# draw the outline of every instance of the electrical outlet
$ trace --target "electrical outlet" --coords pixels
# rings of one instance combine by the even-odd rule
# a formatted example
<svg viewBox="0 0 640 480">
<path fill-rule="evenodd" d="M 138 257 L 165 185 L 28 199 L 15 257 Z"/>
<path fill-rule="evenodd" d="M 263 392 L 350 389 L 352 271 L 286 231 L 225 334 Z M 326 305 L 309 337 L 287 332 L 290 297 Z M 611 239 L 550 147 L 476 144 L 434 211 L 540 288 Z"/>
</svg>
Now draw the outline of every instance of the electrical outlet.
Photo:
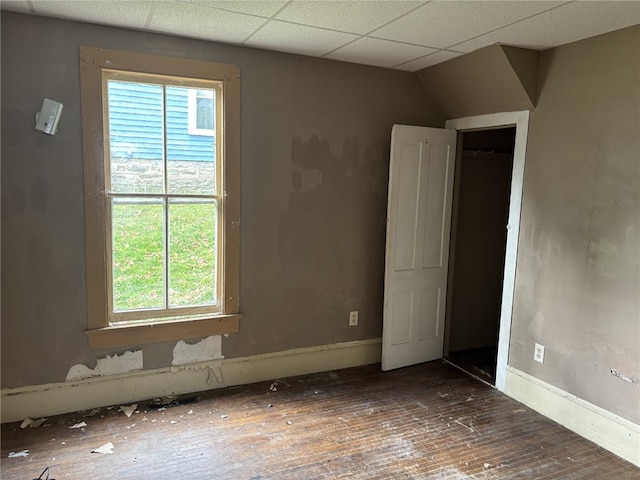
<svg viewBox="0 0 640 480">
<path fill-rule="evenodd" d="M 349 314 L 349 325 L 350 327 L 357 326 L 358 324 L 358 311 L 351 311 Z"/>
<path fill-rule="evenodd" d="M 534 360 L 540 363 L 544 363 L 544 355 L 545 347 L 542 345 L 536 343 L 535 345 L 534 354 Z"/>
</svg>

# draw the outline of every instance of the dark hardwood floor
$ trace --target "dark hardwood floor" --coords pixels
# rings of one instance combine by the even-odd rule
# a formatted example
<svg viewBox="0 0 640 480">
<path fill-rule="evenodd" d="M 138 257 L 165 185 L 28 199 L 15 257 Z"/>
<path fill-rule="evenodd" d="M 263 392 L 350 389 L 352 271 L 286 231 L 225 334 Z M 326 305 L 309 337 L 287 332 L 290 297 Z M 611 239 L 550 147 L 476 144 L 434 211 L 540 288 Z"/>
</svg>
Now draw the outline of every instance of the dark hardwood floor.
<svg viewBox="0 0 640 480">
<path fill-rule="evenodd" d="M 20 422 L 2 425 L 0 466 L 3 480 L 35 480 L 48 465 L 51 479 L 314 479 L 318 478 L 417 479 L 615 479 L 640 478 L 639 469 L 443 362 L 437 361 L 389 372 L 380 372 L 379 364 L 279 380 L 272 391 L 270 382 L 217 390 L 179 399 L 163 407 L 161 402 L 142 402 L 130 418 L 116 408 L 51 417 L 41 427 L 20 429 Z M 109 441 L 115 446 L 112 454 L 90 453 Z M 27 457 L 7 458 L 10 452 L 29 450 Z M 68 428 L 83 420 L 88 426 L 81 428 Z"/>
</svg>

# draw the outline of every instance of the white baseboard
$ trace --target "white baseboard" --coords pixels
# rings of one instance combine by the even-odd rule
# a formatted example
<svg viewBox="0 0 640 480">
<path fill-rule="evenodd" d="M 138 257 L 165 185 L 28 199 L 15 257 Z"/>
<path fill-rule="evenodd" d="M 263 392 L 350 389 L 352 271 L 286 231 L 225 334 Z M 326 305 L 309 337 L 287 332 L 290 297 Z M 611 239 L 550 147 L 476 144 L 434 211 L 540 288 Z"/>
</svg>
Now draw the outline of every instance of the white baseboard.
<svg viewBox="0 0 640 480">
<path fill-rule="evenodd" d="M 293 376 L 376 363 L 381 361 L 381 338 L 296 349 L 239 358 L 224 359 L 179 366 L 133 372 L 126 374 L 92 378 L 76 381 L 32 386 L 1 390 L 1 423 L 23 420 L 27 417 L 36 418 L 106 406 L 125 404 L 169 395 L 184 394 Z"/>
<path fill-rule="evenodd" d="M 626 460 L 640 467 L 640 426 L 527 374 L 512 367 L 507 368 L 505 393 L 516 400 Z"/>
</svg>

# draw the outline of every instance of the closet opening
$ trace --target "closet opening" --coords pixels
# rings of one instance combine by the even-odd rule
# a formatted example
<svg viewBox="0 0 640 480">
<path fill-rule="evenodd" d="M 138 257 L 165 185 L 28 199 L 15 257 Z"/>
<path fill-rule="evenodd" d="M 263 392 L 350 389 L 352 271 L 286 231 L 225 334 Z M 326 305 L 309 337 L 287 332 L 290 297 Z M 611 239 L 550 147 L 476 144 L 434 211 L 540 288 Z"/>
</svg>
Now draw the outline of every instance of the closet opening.
<svg viewBox="0 0 640 480">
<path fill-rule="evenodd" d="M 496 370 L 506 246 L 507 230 L 516 127 L 503 128 L 498 128 L 459 132 L 454 186 L 447 303 L 445 326 L 444 358 L 470 374 L 492 385 L 496 384 Z"/>
</svg>

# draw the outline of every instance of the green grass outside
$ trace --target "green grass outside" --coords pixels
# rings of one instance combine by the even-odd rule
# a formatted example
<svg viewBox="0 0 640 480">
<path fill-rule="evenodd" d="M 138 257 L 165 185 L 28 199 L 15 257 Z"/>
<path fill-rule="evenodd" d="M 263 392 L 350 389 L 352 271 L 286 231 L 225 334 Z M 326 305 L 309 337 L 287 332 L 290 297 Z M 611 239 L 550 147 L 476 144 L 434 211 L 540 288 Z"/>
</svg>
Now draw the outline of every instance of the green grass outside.
<svg viewBox="0 0 640 480">
<path fill-rule="evenodd" d="M 164 265 L 163 212 L 162 204 L 115 204 L 113 210 L 113 275 L 114 309 L 118 311 L 142 308 L 162 308 L 164 300 L 164 282 L 163 273 Z M 171 203 L 169 209 L 169 298 L 170 306 L 180 306 L 215 303 L 215 226 L 216 212 L 214 203 Z"/>
</svg>

